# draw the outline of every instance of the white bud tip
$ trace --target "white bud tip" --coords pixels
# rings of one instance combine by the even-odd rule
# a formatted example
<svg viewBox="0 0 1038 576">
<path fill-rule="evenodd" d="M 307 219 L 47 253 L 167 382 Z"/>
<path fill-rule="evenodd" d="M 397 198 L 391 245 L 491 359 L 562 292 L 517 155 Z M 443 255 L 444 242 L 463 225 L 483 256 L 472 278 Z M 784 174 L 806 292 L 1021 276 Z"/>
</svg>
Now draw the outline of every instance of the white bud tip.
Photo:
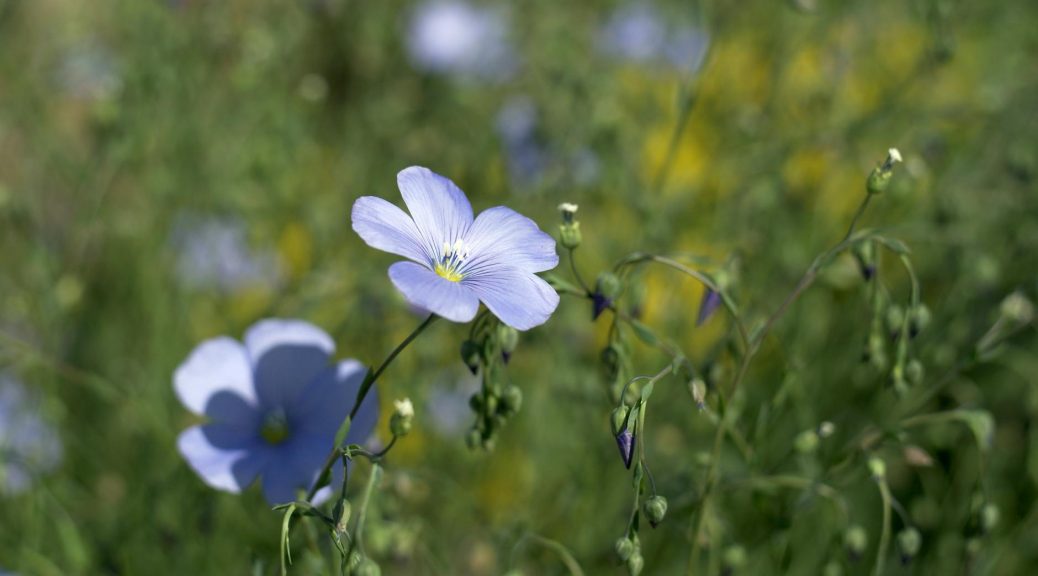
<svg viewBox="0 0 1038 576">
<path fill-rule="evenodd" d="M 890 148 L 888 151 L 888 155 L 889 161 L 893 163 L 897 163 L 902 162 L 902 157 L 898 149 L 894 148 Z"/>
<path fill-rule="evenodd" d="M 408 397 L 403 399 L 394 401 L 395 412 L 401 416 L 407 418 L 414 417 L 414 408 L 412 402 Z"/>
<path fill-rule="evenodd" d="M 562 212 L 576 213 L 578 209 L 578 205 L 571 203 L 562 203 L 558 205 L 558 210 Z"/>
</svg>

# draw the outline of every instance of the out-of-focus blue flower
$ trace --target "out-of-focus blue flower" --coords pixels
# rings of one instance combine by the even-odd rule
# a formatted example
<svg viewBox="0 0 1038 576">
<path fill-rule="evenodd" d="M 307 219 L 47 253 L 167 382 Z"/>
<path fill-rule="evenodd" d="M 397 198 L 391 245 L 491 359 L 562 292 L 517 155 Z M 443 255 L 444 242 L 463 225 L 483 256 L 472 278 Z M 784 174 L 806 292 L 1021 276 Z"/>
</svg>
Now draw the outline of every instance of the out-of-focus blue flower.
<svg viewBox="0 0 1038 576">
<path fill-rule="evenodd" d="M 313 485 L 333 443 L 339 427 L 351 409 L 367 369 L 354 359 L 331 363 L 334 345 L 327 333 L 304 321 L 269 319 L 254 324 L 245 334 L 244 345 L 229 337 L 215 338 L 199 344 L 174 373 L 174 388 L 183 405 L 193 412 L 208 418 L 208 423 L 187 429 L 178 437 L 178 450 L 200 477 L 213 488 L 238 493 L 261 476 L 264 495 L 271 504 L 290 502 Z M 374 429 L 378 416 L 377 391 L 371 389 L 351 426 L 346 443 L 363 443 Z"/>
<path fill-rule="evenodd" d="M 686 25 L 677 26 L 668 24 L 662 15 L 648 2 L 633 2 L 618 7 L 603 27 L 599 35 L 599 46 L 605 54 L 640 64 L 666 64 L 685 72 L 694 73 L 701 66 L 709 44 L 709 36 L 697 27 Z"/>
<path fill-rule="evenodd" d="M 526 330 L 545 322 L 558 305 L 559 295 L 535 273 L 553 269 L 558 263 L 554 239 L 539 229 L 535 222 L 506 207 L 500 206 L 487 209 L 475 219 L 468 198 L 452 181 L 425 168 L 411 167 L 398 173 L 398 185 L 411 216 L 382 198 L 366 196 L 356 200 L 352 212 L 352 227 L 369 246 L 408 258 L 411 262 L 398 262 L 389 268 L 390 280 L 409 302 L 454 322 L 468 322 L 475 317 L 481 301 L 504 323 L 519 330 Z"/>
<path fill-rule="evenodd" d="M 418 6 L 411 16 L 407 39 L 407 47 L 411 61 L 417 69 L 433 73 L 454 74 L 461 76 L 491 80 L 504 80 L 512 75 L 516 68 L 515 53 L 509 40 L 506 13 L 492 8 L 474 6 L 466 2 L 453 0 L 432 0 Z"/>
<path fill-rule="evenodd" d="M 436 384 L 432 386 L 425 404 L 429 417 L 429 422 L 436 431 L 445 436 L 458 437 L 469 428 L 469 421 L 473 415 L 468 401 L 472 395 L 480 390 L 481 379 L 465 370 L 460 373 L 450 371 Z"/>
<path fill-rule="evenodd" d="M 109 50 L 102 45 L 92 41 L 86 41 L 70 47 L 60 61 L 57 71 L 57 81 L 62 90 L 71 97 L 86 100 L 102 100 L 113 96 L 122 88 L 122 78 L 114 58 Z"/>
<path fill-rule="evenodd" d="M 177 253 L 176 265 L 178 276 L 186 286 L 196 289 L 215 289 L 231 292 L 249 285 L 274 285 L 279 281 L 281 274 L 277 259 L 273 254 L 250 249 L 243 226 L 237 221 L 208 216 L 181 215 L 174 224 L 172 235 L 172 244 Z"/>
<path fill-rule="evenodd" d="M 515 185 L 524 186 L 538 182 L 547 167 L 549 156 L 537 138 L 536 130 L 538 120 L 536 108 L 532 100 L 524 96 L 515 96 L 506 101 L 497 115 L 496 127 L 504 146 L 510 179 Z"/>
<path fill-rule="evenodd" d="M 0 374 L 0 494 L 11 495 L 22 493 L 30 488 L 37 477 L 53 470 L 62 462 L 63 450 L 59 435 L 42 417 L 38 401 L 26 389 L 23 385 L 8 374 Z"/>
</svg>

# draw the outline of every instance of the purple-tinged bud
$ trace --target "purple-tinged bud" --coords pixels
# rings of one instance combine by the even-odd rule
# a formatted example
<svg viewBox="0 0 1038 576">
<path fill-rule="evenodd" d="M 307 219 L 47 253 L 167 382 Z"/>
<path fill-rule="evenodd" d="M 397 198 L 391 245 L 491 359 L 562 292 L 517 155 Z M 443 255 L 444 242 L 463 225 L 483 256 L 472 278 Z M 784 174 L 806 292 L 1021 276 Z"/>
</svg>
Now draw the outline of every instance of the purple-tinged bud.
<svg viewBox="0 0 1038 576">
<path fill-rule="evenodd" d="M 612 300 L 596 292 L 592 297 L 593 310 L 592 311 L 592 320 L 596 320 L 605 310 L 612 306 Z"/>
<path fill-rule="evenodd" d="M 475 342 L 471 340 L 466 340 L 462 343 L 460 352 L 462 360 L 472 373 L 473 375 L 477 374 L 480 364 L 480 346 Z"/>
<path fill-rule="evenodd" d="M 630 469 L 633 457 L 635 444 L 635 436 L 629 429 L 625 429 L 615 436 L 617 445 L 626 468 Z"/>
<path fill-rule="evenodd" d="M 605 309 L 609 308 L 622 291 L 623 286 L 621 280 L 616 275 L 609 272 L 603 272 L 597 279 L 595 289 L 593 296 L 593 320 L 597 318 Z"/>
<path fill-rule="evenodd" d="M 710 288 L 706 288 L 701 301 L 697 317 L 697 321 L 696 325 L 700 326 L 704 324 L 722 304 L 721 294 Z"/>
<path fill-rule="evenodd" d="M 498 341 L 501 351 L 503 361 L 507 364 L 512 354 L 517 347 L 519 338 L 518 331 L 511 327 L 504 324 L 500 324 L 497 329 L 497 335 Z"/>
</svg>

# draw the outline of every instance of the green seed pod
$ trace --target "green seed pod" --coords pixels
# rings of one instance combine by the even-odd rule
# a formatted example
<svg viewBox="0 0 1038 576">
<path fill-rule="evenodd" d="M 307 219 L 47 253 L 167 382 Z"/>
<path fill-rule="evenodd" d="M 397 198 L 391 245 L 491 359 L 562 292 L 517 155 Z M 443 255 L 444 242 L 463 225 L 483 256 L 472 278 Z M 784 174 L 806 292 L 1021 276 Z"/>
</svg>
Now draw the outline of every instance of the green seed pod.
<svg viewBox="0 0 1038 576">
<path fill-rule="evenodd" d="M 737 571 L 746 565 L 748 556 L 745 548 L 740 545 L 731 545 L 724 550 L 722 560 L 724 566 L 727 571 Z"/>
<path fill-rule="evenodd" d="M 657 495 L 646 500 L 643 505 L 643 511 L 652 526 L 655 527 L 663 520 L 666 514 L 668 506 L 667 500 L 663 496 Z"/>
<path fill-rule="evenodd" d="M 884 461 L 877 457 L 873 457 L 868 460 L 868 467 L 873 478 L 879 480 L 885 478 L 886 467 Z"/>
<path fill-rule="evenodd" d="M 618 539 L 615 544 L 615 552 L 622 563 L 628 561 L 636 549 L 634 544 L 630 539 L 625 536 Z"/>
<path fill-rule="evenodd" d="M 914 528 L 910 527 L 898 532 L 897 539 L 898 547 L 900 551 L 902 562 L 906 564 L 917 556 L 921 547 L 922 542 L 920 532 Z"/>
<path fill-rule="evenodd" d="M 910 336 L 914 337 L 927 328 L 931 321 L 932 315 L 928 307 L 924 304 L 919 304 L 911 309 L 909 319 L 909 326 Z"/>
<path fill-rule="evenodd" d="M 507 416 L 512 416 L 519 412 L 522 405 L 523 397 L 521 389 L 515 385 L 508 385 L 505 389 L 502 394 L 499 410 L 503 412 Z"/>
<path fill-rule="evenodd" d="M 615 300 L 621 293 L 623 286 L 619 277 L 612 273 L 608 272 L 603 272 L 597 277 L 595 292 L 610 301 Z"/>
<path fill-rule="evenodd" d="M 380 567 L 373 561 L 369 558 L 365 558 L 350 572 L 355 576 L 380 576 L 381 572 Z"/>
<path fill-rule="evenodd" d="M 988 503 L 983 506 L 980 512 L 980 522 L 981 528 L 984 533 L 991 533 L 997 526 L 1000 519 L 1000 511 L 996 504 Z"/>
<path fill-rule="evenodd" d="M 817 449 L 820 441 L 818 434 L 813 430 L 806 430 L 798 434 L 794 442 L 795 449 L 802 454 L 809 454 L 815 452 Z"/>
<path fill-rule="evenodd" d="M 644 568 L 644 559 L 639 551 L 635 550 L 627 560 L 626 562 L 629 576 L 639 576 Z"/>
<path fill-rule="evenodd" d="M 571 250 L 579 247 L 582 242 L 582 235 L 580 229 L 580 222 L 576 221 L 560 225 L 560 243 L 566 248 Z"/>
<path fill-rule="evenodd" d="M 844 545 L 848 553 L 852 559 L 857 559 L 864 553 L 868 545 L 868 535 L 864 528 L 856 524 L 849 527 L 844 534 Z"/>
<path fill-rule="evenodd" d="M 611 416 L 611 424 L 613 435 L 618 435 L 622 430 L 629 414 L 630 410 L 627 405 L 621 405 L 612 411 Z"/>
<path fill-rule="evenodd" d="M 912 359 L 907 364 L 905 370 L 905 377 L 910 384 L 917 385 L 921 383 L 925 375 L 925 370 L 922 363 L 916 359 Z"/>
<path fill-rule="evenodd" d="M 887 309 L 885 318 L 887 330 L 894 333 L 900 332 L 904 318 L 904 310 L 898 304 L 890 304 Z"/>
<path fill-rule="evenodd" d="M 499 324 L 496 331 L 499 346 L 501 350 L 502 356 L 506 363 L 510 360 L 510 357 L 517 347 L 519 339 L 519 335 L 518 331 L 511 327 L 504 324 Z"/>
<path fill-rule="evenodd" d="M 480 354 L 481 348 L 477 343 L 471 340 L 466 340 L 462 342 L 460 353 L 462 359 L 464 363 L 474 375 L 478 372 L 481 360 Z"/>
</svg>

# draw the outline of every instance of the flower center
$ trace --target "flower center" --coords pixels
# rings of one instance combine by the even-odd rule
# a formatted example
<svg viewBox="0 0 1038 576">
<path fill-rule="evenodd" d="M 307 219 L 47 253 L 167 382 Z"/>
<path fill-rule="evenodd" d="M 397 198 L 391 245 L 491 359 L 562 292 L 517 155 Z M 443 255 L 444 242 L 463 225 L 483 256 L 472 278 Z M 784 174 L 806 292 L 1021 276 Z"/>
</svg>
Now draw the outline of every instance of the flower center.
<svg viewBox="0 0 1038 576">
<path fill-rule="evenodd" d="M 286 415 L 282 409 L 276 409 L 265 416 L 261 430 L 261 435 L 269 444 L 276 445 L 282 443 L 288 436 L 288 423 Z"/>
<path fill-rule="evenodd" d="M 461 269 L 469 256 L 469 251 L 460 238 L 452 245 L 444 241 L 441 258 L 435 265 L 434 270 L 438 275 L 452 282 L 458 282 L 462 280 L 463 276 Z"/>
</svg>

